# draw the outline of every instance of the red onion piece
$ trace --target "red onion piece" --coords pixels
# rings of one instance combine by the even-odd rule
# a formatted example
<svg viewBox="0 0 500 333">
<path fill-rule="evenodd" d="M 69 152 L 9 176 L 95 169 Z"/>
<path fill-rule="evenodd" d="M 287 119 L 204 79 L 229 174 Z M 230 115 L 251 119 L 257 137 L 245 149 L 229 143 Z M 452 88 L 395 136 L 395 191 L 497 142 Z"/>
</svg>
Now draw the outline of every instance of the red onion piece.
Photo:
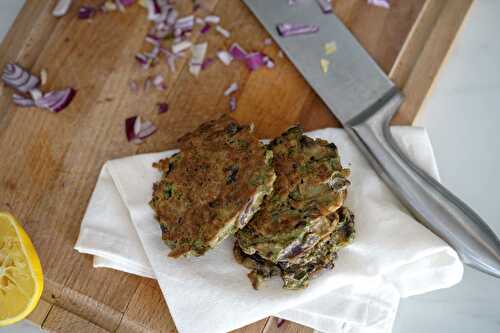
<svg viewBox="0 0 500 333">
<path fill-rule="evenodd" d="M 142 143 L 144 139 L 152 135 L 158 129 L 149 121 L 143 121 L 140 116 L 133 116 L 125 120 L 125 128 L 127 140 L 135 144 L 138 144 Z"/>
<path fill-rule="evenodd" d="M 177 54 L 191 47 L 192 45 L 193 44 L 189 41 L 181 41 L 181 42 L 173 44 L 171 50 L 172 48 L 172 53 Z"/>
<path fill-rule="evenodd" d="M 193 76 L 198 76 L 200 71 L 201 71 L 201 66 L 204 60 L 208 45 L 207 41 L 203 43 L 193 45 L 191 49 L 192 51 L 192 57 L 190 63 L 189 69 L 191 74 L 195 75 Z"/>
<path fill-rule="evenodd" d="M 234 59 L 239 60 L 245 60 L 247 56 L 247 52 L 238 44 L 237 43 L 233 43 L 229 49 L 229 53 L 231 54 Z"/>
<path fill-rule="evenodd" d="M 236 111 L 237 107 L 237 101 L 235 96 L 231 96 L 229 100 L 229 107 L 231 112 L 232 112 Z"/>
<path fill-rule="evenodd" d="M 218 57 L 225 65 L 229 65 L 232 62 L 233 58 L 233 57 L 229 52 L 225 51 L 220 51 L 216 53 Z"/>
<path fill-rule="evenodd" d="M 72 88 L 67 88 L 62 90 L 56 91 L 52 91 L 45 94 L 40 98 L 35 101 L 35 105 L 41 108 L 49 109 L 51 111 L 56 113 L 61 111 L 69 105 L 73 99 L 76 94 L 76 90 Z"/>
<path fill-rule="evenodd" d="M 324 14 L 329 14 L 333 12 L 333 7 L 331 1 L 332 0 L 317 0 L 319 5 L 321 9 Z"/>
<path fill-rule="evenodd" d="M 171 26 L 175 25 L 178 15 L 178 11 L 173 8 L 169 8 L 167 14 L 167 16 L 165 20 L 166 25 L 171 27 Z"/>
<path fill-rule="evenodd" d="M 217 25 L 215 29 L 216 29 L 216 31 L 220 33 L 224 38 L 229 38 L 231 34 L 230 32 L 219 25 Z"/>
<path fill-rule="evenodd" d="M 32 100 L 36 101 L 43 97 L 43 93 L 38 89 L 35 88 L 35 89 L 30 90 L 29 92 Z"/>
<path fill-rule="evenodd" d="M 209 15 L 205 17 L 204 20 L 207 23 L 216 24 L 220 23 L 220 17 L 215 15 Z"/>
<path fill-rule="evenodd" d="M 88 6 L 81 6 L 78 13 L 78 18 L 81 19 L 89 19 L 93 17 L 96 13 L 96 9 L 94 7 Z"/>
<path fill-rule="evenodd" d="M 148 20 L 156 22 L 160 22 L 165 20 L 167 16 L 167 13 L 169 6 L 165 1 L 157 0 L 148 0 L 147 3 L 148 16 Z"/>
<path fill-rule="evenodd" d="M 19 65 L 10 63 L 6 64 L 3 70 L 2 77 L 1 77 L 5 84 L 13 88 L 22 93 L 25 93 L 32 89 L 36 88 L 40 84 L 40 79 L 36 76 L 32 74 Z"/>
<path fill-rule="evenodd" d="M 145 54 L 141 53 L 136 53 L 135 58 L 139 64 L 141 64 L 144 68 L 148 68 L 150 63 L 150 62 L 148 58 Z"/>
<path fill-rule="evenodd" d="M 160 40 L 156 35 L 148 34 L 147 36 L 146 34 L 145 40 L 146 42 L 155 46 L 159 46 L 160 44 Z"/>
<path fill-rule="evenodd" d="M 122 6 L 127 7 L 132 6 L 135 2 L 135 0 L 118 0 Z"/>
<path fill-rule="evenodd" d="M 273 59 L 267 56 L 264 56 L 263 58 L 263 62 L 266 67 L 270 69 L 274 68 L 275 67 L 275 63 Z"/>
<path fill-rule="evenodd" d="M 188 15 L 190 16 L 183 17 L 178 19 L 175 23 L 175 29 L 179 29 L 184 32 L 187 31 L 192 31 L 194 24 L 194 16 L 192 15 Z"/>
<path fill-rule="evenodd" d="M 254 52 L 249 54 L 248 54 L 246 58 L 245 57 L 245 62 L 248 68 L 252 71 L 256 70 L 265 65 L 264 59 L 264 55 L 262 53 L 258 52 Z"/>
<path fill-rule="evenodd" d="M 211 28 L 210 24 L 205 24 L 205 26 L 199 31 L 203 34 L 207 33 L 210 29 Z"/>
<path fill-rule="evenodd" d="M 214 62 L 213 58 L 206 58 L 203 62 L 201 66 L 201 70 L 205 70 L 206 69 Z"/>
<path fill-rule="evenodd" d="M 31 107 L 35 106 L 35 102 L 31 98 L 27 98 L 23 96 L 17 94 L 13 94 L 12 98 L 14 103 L 19 106 L 24 107 Z"/>
<path fill-rule="evenodd" d="M 53 15 L 57 17 L 60 17 L 66 15 L 68 11 L 71 4 L 72 0 L 59 0 L 52 12 Z"/>
<path fill-rule="evenodd" d="M 273 44 L 271 43 L 273 43 L 271 38 L 267 38 L 265 39 L 264 40 L 264 45 L 268 46 L 271 45 Z"/>
<path fill-rule="evenodd" d="M 388 0 L 368 0 L 368 4 L 371 5 L 380 7 L 388 9 L 390 8 L 390 4 Z"/>
<path fill-rule="evenodd" d="M 282 23 L 277 25 L 277 30 L 279 34 L 283 37 L 287 37 L 308 34 L 313 34 L 318 32 L 319 31 L 319 27 L 318 25 L 308 24 L 298 24 L 286 23 Z"/>
<path fill-rule="evenodd" d="M 152 81 L 154 86 L 159 90 L 161 91 L 165 91 L 167 88 L 167 87 L 164 82 L 165 81 L 163 76 L 161 74 L 157 74 L 153 79 Z"/>
<path fill-rule="evenodd" d="M 228 87 L 224 93 L 224 96 L 228 96 L 233 93 L 237 91 L 239 86 L 237 82 L 232 83 L 229 87 Z"/>
<path fill-rule="evenodd" d="M 276 324 L 279 329 L 283 324 L 284 324 L 285 320 L 280 318 L 278 318 Z"/>
<path fill-rule="evenodd" d="M 169 109 L 169 105 L 167 103 L 161 102 L 163 103 L 157 103 L 158 109 L 158 114 L 160 114 L 168 112 Z"/>
</svg>

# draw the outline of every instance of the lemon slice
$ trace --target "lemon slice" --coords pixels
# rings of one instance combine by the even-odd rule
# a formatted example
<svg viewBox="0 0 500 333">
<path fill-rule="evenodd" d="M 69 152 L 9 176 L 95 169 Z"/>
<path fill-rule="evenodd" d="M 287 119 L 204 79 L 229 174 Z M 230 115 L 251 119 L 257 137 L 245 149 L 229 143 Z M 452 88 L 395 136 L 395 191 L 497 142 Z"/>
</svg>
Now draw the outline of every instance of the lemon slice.
<svg viewBox="0 0 500 333">
<path fill-rule="evenodd" d="M 43 275 L 39 259 L 35 249 L 27 234 L 13 216 L 7 213 L 0 212 L 0 326 L 8 325 L 16 322 L 26 317 L 36 306 L 40 298 L 43 287 Z"/>
</svg>

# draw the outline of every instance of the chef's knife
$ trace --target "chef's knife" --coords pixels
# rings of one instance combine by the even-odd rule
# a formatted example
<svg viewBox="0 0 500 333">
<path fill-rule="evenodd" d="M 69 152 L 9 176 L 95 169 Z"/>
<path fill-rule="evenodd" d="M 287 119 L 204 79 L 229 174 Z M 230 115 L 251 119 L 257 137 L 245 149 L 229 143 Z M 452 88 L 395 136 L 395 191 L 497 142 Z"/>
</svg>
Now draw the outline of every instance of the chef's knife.
<svg viewBox="0 0 500 333">
<path fill-rule="evenodd" d="M 372 166 L 393 192 L 421 223 L 450 244 L 457 252 L 465 264 L 496 277 L 500 277 L 500 240 L 482 219 L 464 203 L 408 159 L 397 146 L 390 132 L 389 123 L 403 101 L 403 96 L 338 18 L 334 15 L 324 15 L 316 1 L 303 1 L 295 8 L 289 6 L 286 0 L 243 0 L 316 92 L 326 104 L 370 162 Z M 303 35 L 284 38 L 277 33 L 276 25 L 280 23 L 316 24 L 320 27 L 318 34 L 310 35 Z M 319 64 L 320 59 L 324 57 L 323 44 L 333 40 L 337 43 L 337 51 L 333 57 L 333 70 L 325 76 Z"/>
</svg>

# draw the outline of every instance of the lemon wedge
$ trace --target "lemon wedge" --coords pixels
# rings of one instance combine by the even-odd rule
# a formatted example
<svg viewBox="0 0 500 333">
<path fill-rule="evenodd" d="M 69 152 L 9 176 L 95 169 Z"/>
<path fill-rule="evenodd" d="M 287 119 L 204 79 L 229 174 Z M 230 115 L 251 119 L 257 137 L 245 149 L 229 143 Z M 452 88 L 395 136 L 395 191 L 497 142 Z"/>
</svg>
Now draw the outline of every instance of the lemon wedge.
<svg viewBox="0 0 500 333">
<path fill-rule="evenodd" d="M 43 275 L 39 258 L 31 241 L 25 231 L 11 214 L 0 212 L 0 326 L 5 326 L 16 322 L 26 317 L 36 306 L 40 298 L 43 288 Z"/>
</svg>

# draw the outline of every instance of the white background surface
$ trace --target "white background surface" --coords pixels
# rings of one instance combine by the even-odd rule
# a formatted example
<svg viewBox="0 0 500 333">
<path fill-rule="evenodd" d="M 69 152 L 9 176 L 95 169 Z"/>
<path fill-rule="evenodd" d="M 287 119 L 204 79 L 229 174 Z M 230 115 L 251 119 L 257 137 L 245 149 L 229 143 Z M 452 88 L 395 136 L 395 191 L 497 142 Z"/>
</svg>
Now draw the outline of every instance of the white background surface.
<svg viewBox="0 0 500 333">
<path fill-rule="evenodd" d="M 496 233 L 500 235 L 500 122 L 500 21 L 498 17 L 500 10 L 500 0 L 476 0 L 456 41 L 447 62 L 443 67 L 431 95 L 427 99 L 415 124 L 427 128 L 434 146 L 443 184 L 474 208 L 489 224 Z M 464 279 L 459 285 L 452 288 L 402 300 L 394 330 L 395 333 L 417 333 L 468 332 L 495 333 L 500 332 L 500 280 L 466 268 Z M 8 30 L 24 1 L 20 0 L 0 0 L 0 41 Z M 29 323 L 23 323 L 0 329 L 0 333 L 28 333 L 40 331 L 31 327 Z"/>
</svg>

